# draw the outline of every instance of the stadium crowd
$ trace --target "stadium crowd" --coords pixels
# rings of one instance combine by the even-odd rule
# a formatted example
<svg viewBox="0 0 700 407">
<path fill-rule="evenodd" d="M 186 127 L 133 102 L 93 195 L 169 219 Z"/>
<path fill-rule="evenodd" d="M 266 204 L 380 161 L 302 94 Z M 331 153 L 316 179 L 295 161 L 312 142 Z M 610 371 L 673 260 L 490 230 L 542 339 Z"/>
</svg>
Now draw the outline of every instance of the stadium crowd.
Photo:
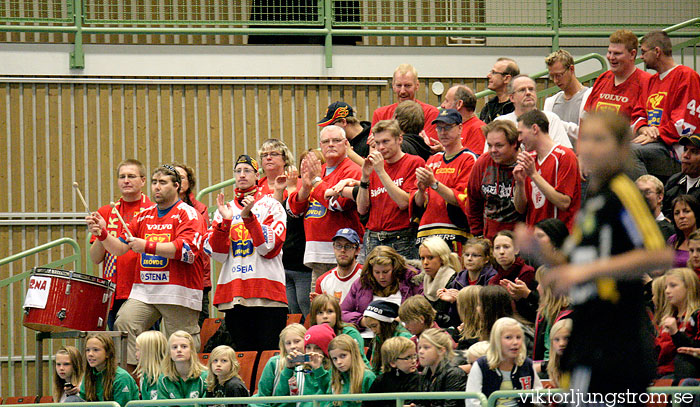
<svg viewBox="0 0 700 407">
<path fill-rule="evenodd" d="M 665 33 L 653 30 L 640 40 L 626 29 L 611 34 L 607 57 L 610 67 L 590 88 L 577 81 L 572 55 L 561 49 L 545 58 L 551 80 L 562 90 L 538 105 L 535 82 L 520 72 L 516 60 L 500 57 L 488 73 L 488 88 L 496 93 L 477 115 L 475 91 L 461 84 L 449 88 L 439 108 L 417 100 L 418 74 L 410 64 L 400 64 L 391 81 L 397 103 L 375 109 L 370 122 L 357 117 L 354 108 L 343 100 L 332 103 L 319 121 L 319 148 L 308 149 L 296 160 L 284 142 L 269 138 L 254 152 L 239 155 L 233 168 L 236 184 L 233 198 L 218 194 L 214 217 L 194 198 L 195 174 L 185 163 L 159 165 L 150 175 L 151 198 L 142 193 L 148 175 L 138 160 L 124 160 L 117 169 L 121 200 L 85 217 L 92 237 L 91 260 L 103 264 L 103 276 L 117 283 L 109 327 L 128 332 L 128 370 L 117 367 L 112 339 L 99 333 L 88 338 L 85 355 L 68 346 L 56 353 L 55 401 L 158 399 L 249 396 L 240 377 L 236 351 L 280 350 L 264 368 L 254 396 L 431 391 L 477 391 L 488 395 L 497 390 L 569 387 L 583 393 L 642 392 L 656 379 L 671 378 L 674 384 L 700 375 L 700 233 L 696 219 L 700 214 L 700 75 L 673 60 L 671 41 Z M 208 316 L 211 259 L 221 267 L 211 303 L 225 315 L 224 334 L 213 336 L 208 368 L 199 363 L 201 321 Z M 464 400 L 413 400 L 411 407 L 461 405 Z M 286 323 L 288 313 L 304 314 L 307 326 Z M 372 406 L 394 405 L 394 400 L 345 403 Z M 635 67 L 637 55 L 654 75 Z M 127 224 L 115 220 L 118 211 Z M 521 404 L 514 398 L 504 405 Z"/>
</svg>

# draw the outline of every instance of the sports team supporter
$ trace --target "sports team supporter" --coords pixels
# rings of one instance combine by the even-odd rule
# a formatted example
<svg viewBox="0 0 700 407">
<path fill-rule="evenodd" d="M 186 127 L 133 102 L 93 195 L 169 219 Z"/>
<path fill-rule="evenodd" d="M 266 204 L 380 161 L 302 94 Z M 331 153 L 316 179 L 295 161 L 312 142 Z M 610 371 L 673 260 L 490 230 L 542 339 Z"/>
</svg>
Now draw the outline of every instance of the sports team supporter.
<svg viewBox="0 0 700 407">
<path fill-rule="evenodd" d="M 193 169 L 184 164 L 178 163 L 173 163 L 172 165 L 178 172 L 181 178 L 182 186 L 180 187 L 179 196 L 182 201 L 195 208 L 201 216 L 200 219 L 202 221 L 204 229 L 208 229 L 210 223 L 208 209 L 206 205 L 196 199 L 193 191 L 196 185 L 196 177 Z M 198 256 L 193 265 L 202 269 L 203 277 L 203 290 L 202 309 L 198 321 L 199 326 L 201 327 L 205 319 L 209 317 L 209 296 L 212 286 L 210 270 L 210 260 L 208 256 Z"/>
<path fill-rule="evenodd" d="M 488 124 L 484 129 L 489 150 L 478 158 L 470 175 L 468 183 L 468 201 L 467 211 L 471 233 L 476 236 L 483 236 L 490 240 L 501 230 L 513 230 L 517 222 L 524 220 L 523 216 L 516 210 L 513 202 L 514 186 L 513 170 L 517 162 L 519 147 L 518 132 L 514 124 L 509 121 L 497 120 Z"/>
<path fill-rule="evenodd" d="M 311 289 L 311 269 L 303 265 L 303 257 L 305 249 L 304 221 L 301 217 L 287 216 L 287 232 L 282 251 L 282 260 L 285 271 L 286 284 L 289 313 L 307 315 L 310 310 L 309 294 Z M 297 189 L 300 183 L 294 157 L 285 143 L 277 139 L 266 139 L 260 147 L 258 152 L 263 176 L 258 183 L 259 189 L 263 195 L 271 196 L 280 202 L 284 208 L 289 195 Z"/>
<path fill-rule="evenodd" d="M 236 161 L 234 169 L 236 181 L 233 201 L 226 202 L 222 193 L 217 198 L 218 208 L 204 244 L 204 249 L 214 260 L 223 263 L 213 301 L 219 310 L 225 312 L 225 321 L 236 351 L 258 351 L 274 349 L 280 332 L 286 324 L 287 302 L 284 271 L 281 252 L 286 235 L 286 213 L 280 202 L 271 197 L 260 194 L 258 190 L 258 163 L 248 155 L 240 155 Z"/>
<path fill-rule="evenodd" d="M 418 259 L 416 244 L 416 229 L 410 222 L 408 210 L 410 193 L 416 190 L 416 169 L 425 166 L 424 160 L 417 156 L 404 153 L 401 149 L 402 137 L 397 120 L 384 120 L 377 123 L 372 130 L 376 150 L 371 152 L 363 164 L 359 191 L 356 198 L 358 212 L 362 215 L 369 213 L 369 219 L 364 243 L 366 255 L 377 245 L 390 246 L 407 259 Z"/>
<path fill-rule="evenodd" d="M 109 205 L 103 206 L 94 214 L 102 226 L 112 235 L 117 237 L 123 234 L 123 227 L 116 214 L 115 210 L 119 212 L 121 216 L 127 224 L 143 210 L 153 205 L 149 198 L 142 192 L 146 178 L 145 168 L 140 161 L 133 159 L 128 159 L 121 162 L 117 168 L 117 185 L 122 196 L 115 204 L 114 209 Z M 108 329 L 112 330 L 117 313 L 124 302 L 128 299 L 134 279 L 134 274 L 137 268 L 139 257 L 136 252 L 130 251 L 121 256 L 117 257 L 106 251 L 100 240 L 93 235 L 91 239 L 90 258 L 95 264 L 103 263 L 103 278 L 116 283 L 116 288 L 107 321 Z"/>
<path fill-rule="evenodd" d="M 674 252 L 666 247 L 660 232 L 637 187 L 622 171 L 629 153 L 630 126 L 627 118 L 607 111 L 587 115 L 581 126 L 578 142 L 579 158 L 590 173 L 589 193 L 571 235 L 562 248 L 570 263 L 556 267 L 542 278 L 542 284 L 553 286 L 555 292 L 569 292 L 572 309 L 573 330 L 562 360 L 563 373 L 560 383 L 578 392 L 615 393 L 644 393 L 655 373 L 654 352 L 643 286 L 644 272 L 670 267 Z"/>
<path fill-rule="evenodd" d="M 359 279 L 362 269 L 362 264 L 357 262 L 357 257 L 360 252 L 360 238 L 354 230 L 349 228 L 343 228 L 338 230 L 333 239 L 333 248 L 335 256 L 337 262 L 337 266 L 325 273 L 316 280 L 315 292 L 311 293 L 311 300 L 320 294 L 328 294 L 338 299 L 341 304 L 355 280 Z"/>
<path fill-rule="evenodd" d="M 416 168 L 416 176 L 418 189 L 411 193 L 411 205 L 410 209 L 411 217 L 415 219 L 420 218 L 417 239 L 418 243 L 430 236 L 439 236 L 448 242 L 452 250 L 461 255 L 461 245 L 470 237 L 467 219 L 465 213 L 467 194 L 466 189 L 470 173 L 477 158 L 476 154 L 462 147 L 461 140 L 461 115 L 455 109 L 444 109 L 434 121 L 439 135 L 440 142 L 444 147 L 445 151 L 433 155 L 427 162 L 425 167 Z"/>
<path fill-rule="evenodd" d="M 495 120 L 508 120 L 517 125 L 518 118 L 526 113 L 537 109 L 537 103 L 536 84 L 534 80 L 526 75 L 522 74 L 515 77 L 509 84 L 508 89 L 510 96 L 515 108 L 513 112 L 499 116 Z M 568 136 L 566 128 L 560 118 L 554 112 L 543 111 L 549 123 L 549 135 L 555 143 L 569 148 L 573 148 L 571 142 Z"/>
<path fill-rule="evenodd" d="M 121 256 L 131 251 L 138 254 L 137 271 L 129 298 L 121 307 L 114 325 L 116 330 L 128 332 L 128 365 L 136 365 L 136 336 L 153 325 L 158 319 L 162 318 L 162 327 L 167 336 L 178 330 L 187 331 L 193 338 L 199 348 L 199 332 L 198 319 L 202 303 L 202 270 L 194 266 L 195 258 L 201 254 L 201 244 L 205 231 L 196 210 L 179 199 L 178 192 L 181 182 L 179 174 L 175 168 L 169 165 L 162 165 L 154 170 L 151 179 L 151 188 L 155 205 L 139 213 L 128 226 L 133 239 L 123 232 L 119 237 L 113 236 L 102 226 L 94 213 L 86 218 L 89 230 L 112 255 Z"/>
<path fill-rule="evenodd" d="M 526 223 L 531 226 L 546 218 L 557 218 L 563 221 L 570 230 L 573 225 L 575 216 L 580 206 L 580 196 L 581 192 L 580 175 L 577 157 L 571 149 L 557 144 L 549 137 L 549 123 L 544 113 L 538 110 L 532 110 L 518 118 L 519 139 L 524 151 L 518 154 L 518 163 L 513 171 L 515 182 L 514 203 L 517 211 L 526 214 Z"/>
<path fill-rule="evenodd" d="M 433 106 L 416 99 L 416 93 L 420 86 L 417 73 L 414 67 L 408 64 L 400 64 L 394 72 L 392 82 L 392 89 L 395 95 L 397 102 L 393 104 L 377 108 L 373 113 L 372 122 L 372 128 L 381 120 L 389 120 L 394 118 L 394 112 L 398 104 L 406 100 L 410 100 L 415 101 L 420 104 L 424 112 L 424 130 L 428 138 L 434 143 L 438 138 L 433 121 L 438 116 L 438 109 Z"/>
<path fill-rule="evenodd" d="M 321 127 L 325 127 L 329 125 L 334 125 L 342 128 L 349 143 L 351 150 L 358 154 L 361 158 L 366 158 L 370 151 L 367 141 L 369 135 L 371 131 L 371 123 L 368 121 L 360 121 L 355 117 L 353 108 L 348 104 L 340 100 L 329 105 L 324 116 L 317 124 Z"/>
<path fill-rule="evenodd" d="M 483 154 L 485 143 L 485 135 L 482 129 L 485 123 L 476 116 L 475 111 L 477 100 L 473 90 L 464 85 L 454 85 L 445 93 L 441 108 L 446 109 L 454 109 L 458 111 L 462 117 L 462 146 L 479 155 Z"/>
<path fill-rule="evenodd" d="M 497 94 L 486 103 L 480 113 L 480 120 L 488 124 L 499 116 L 513 112 L 514 106 L 509 97 L 508 86 L 512 79 L 519 75 L 520 71 L 516 62 L 510 58 L 500 57 L 495 63 L 487 76 L 488 82 L 487 86 L 489 90 L 493 91 Z"/>
<path fill-rule="evenodd" d="M 610 68 L 596 79 L 584 108 L 585 112 L 602 111 L 600 110 L 612 111 L 630 118 L 641 92 L 645 87 L 651 75 L 635 66 L 638 44 L 637 36 L 629 30 L 618 30 L 609 36 L 609 44 L 606 55 Z"/>
<path fill-rule="evenodd" d="M 664 182 L 680 169 L 679 158 L 682 153 L 682 147 L 679 143 L 680 136 L 693 134 L 700 125 L 700 75 L 691 68 L 676 64 L 673 58 L 671 41 L 667 34 L 661 31 L 652 31 L 643 37 L 640 43 L 640 56 L 644 61 L 645 67 L 656 71 L 642 92 L 632 116 L 637 137 L 633 139 L 632 156 L 635 165 L 633 179 L 648 172 Z"/>
<path fill-rule="evenodd" d="M 296 216 L 304 216 L 304 223 L 306 238 L 306 249 L 303 262 L 312 269 L 311 286 L 315 286 L 315 282 L 318 277 L 335 266 L 332 239 L 338 229 L 346 227 L 354 229 L 361 237 L 365 230 L 360 222 L 355 203 L 352 199 L 341 197 L 326 198 L 326 192 L 342 180 L 350 178 L 360 180 L 361 169 L 347 157 L 346 151 L 348 143 L 343 129 L 337 126 L 330 125 L 323 128 L 320 133 L 320 142 L 322 154 L 326 162 L 323 166 L 314 154 L 308 154 L 301 164 L 301 187 L 291 194 L 287 202 L 288 209 Z"/>
</svg>

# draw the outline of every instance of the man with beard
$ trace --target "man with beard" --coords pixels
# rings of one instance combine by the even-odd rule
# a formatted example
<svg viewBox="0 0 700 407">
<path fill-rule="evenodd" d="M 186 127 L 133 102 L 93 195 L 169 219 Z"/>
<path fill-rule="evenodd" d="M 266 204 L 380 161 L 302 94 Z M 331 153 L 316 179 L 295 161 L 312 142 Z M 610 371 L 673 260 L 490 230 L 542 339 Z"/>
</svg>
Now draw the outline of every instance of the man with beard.
<svg viewBox="0 0 700 407">
<path fill-rule="evenodd" d="M 193 338 L 197 349 L 200 343 L 198 319 L 202 304 L 203 277 L 201 268 L 193 266 L 196 258 L 201 255 L 201 244 L 205 230 L 196 210 L 180 200 L 178 192 L 181 185 L 181 179 L 176 169 L 169 165 L 162 165 L 154 170 L 151 180 L 151 190 L 156 204 L 138 214 L 128 226 L 131 237 L 126 232 L 118 237 L 109 234 L 94 214 L 85 218 L 89 231 L 97 238 L 108 252 L 115 256 L 122 256 L 131 250 L 139 255 L 134 281 L 128 300 L 120 308 L 114 326 L 116 331 L 128 331 L 128 365 L 136 365 L 136 337 L 162 317 L 162 327 L 167 338 L 177 330 L 187 331 Z"/>
<path fill-rule="evenodd" d="M 343 228 L 338 230 L 333 239 L 333 248 L 338 267 L 335 267 L 319 277 L 316 282 L 315 291 L 311 293 L 311 299 L 315 298 L 317 295 L 325 293 L 336 297 L 342 303 L 354 281 L 359 278 L 362 270 L 362 264 L 357 262 L 357 257 L 361 251 L 359 235 L 352 229 L 348 228 Z"/>
<path fill-rule="evenodd" d="M 467 209 L 470 231 L 476 236 L 483 236 L 491 241 L 500 230 L 513 230 L 517 222 L 525 220 L 523 216 L 516 211 L 513 201 L 514 184 L 513 171 L 516 164 L 519 146 L 517 127 L 508 121 L 496 120 L 488 124 L 484 129 L 489 150 L 477 159 L 471 173 L 467 189 L 468 193 L 468 204 Z"/>
</svg>

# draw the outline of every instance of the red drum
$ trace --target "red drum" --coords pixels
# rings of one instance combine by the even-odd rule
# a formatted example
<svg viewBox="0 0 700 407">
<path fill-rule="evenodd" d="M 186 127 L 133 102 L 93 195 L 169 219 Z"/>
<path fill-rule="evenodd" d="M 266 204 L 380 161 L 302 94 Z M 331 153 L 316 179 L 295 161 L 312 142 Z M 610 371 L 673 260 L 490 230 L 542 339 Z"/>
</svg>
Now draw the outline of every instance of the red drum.
<svg viewBox="0 0 700 407">
<path fill-rule="evenodd" d="M 115 284 L 101 278 L 70 271 L 37 267 L 33 271 L 29 281 L 29 286 L 24 305 L 24 326 L 34 330 L 46 332 L 59 332 L 71 330 L 90 331 L 98 331 L 106 329 L 109 307 L 115 288 Z"/>
</svg>

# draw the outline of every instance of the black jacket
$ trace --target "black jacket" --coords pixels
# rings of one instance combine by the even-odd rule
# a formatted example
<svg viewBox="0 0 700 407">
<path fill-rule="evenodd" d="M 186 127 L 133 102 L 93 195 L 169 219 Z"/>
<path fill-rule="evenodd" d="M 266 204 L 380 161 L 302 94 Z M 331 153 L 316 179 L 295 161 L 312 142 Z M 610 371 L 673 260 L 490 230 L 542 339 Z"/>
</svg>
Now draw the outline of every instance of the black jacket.
<svg viewBox="0 0 700 407">
<path fill-rule="evenodd" d="M 420 377 L 420 387 L 419 391 L 426 392 L 464 391 L 466 387 L 467 375 L 462 369 L 450 365 L 447 361 L 443 360 L 438 366 L 434 376 L 429 368 L 425 368 Z M 464 399 L 454 399 L 446 400 L 414 400 L 415 407 L 462 407 L 464 404 Z"/>
<path fill-rule="evenodd" d="M 415 392 L 419 391 L 419 374 L 415 372 L 407 374 L 393 367 L 390 371 L 383 373 L 377 377 L 370 387 L 368 393 L 372 393 Z M 395 407 L 396 404 L 394 400 L 370 400 L 361 402 L 363 407 Z M 404 404 L 410 404 L 410 401 L 405 401 Z"/>
</svg>

